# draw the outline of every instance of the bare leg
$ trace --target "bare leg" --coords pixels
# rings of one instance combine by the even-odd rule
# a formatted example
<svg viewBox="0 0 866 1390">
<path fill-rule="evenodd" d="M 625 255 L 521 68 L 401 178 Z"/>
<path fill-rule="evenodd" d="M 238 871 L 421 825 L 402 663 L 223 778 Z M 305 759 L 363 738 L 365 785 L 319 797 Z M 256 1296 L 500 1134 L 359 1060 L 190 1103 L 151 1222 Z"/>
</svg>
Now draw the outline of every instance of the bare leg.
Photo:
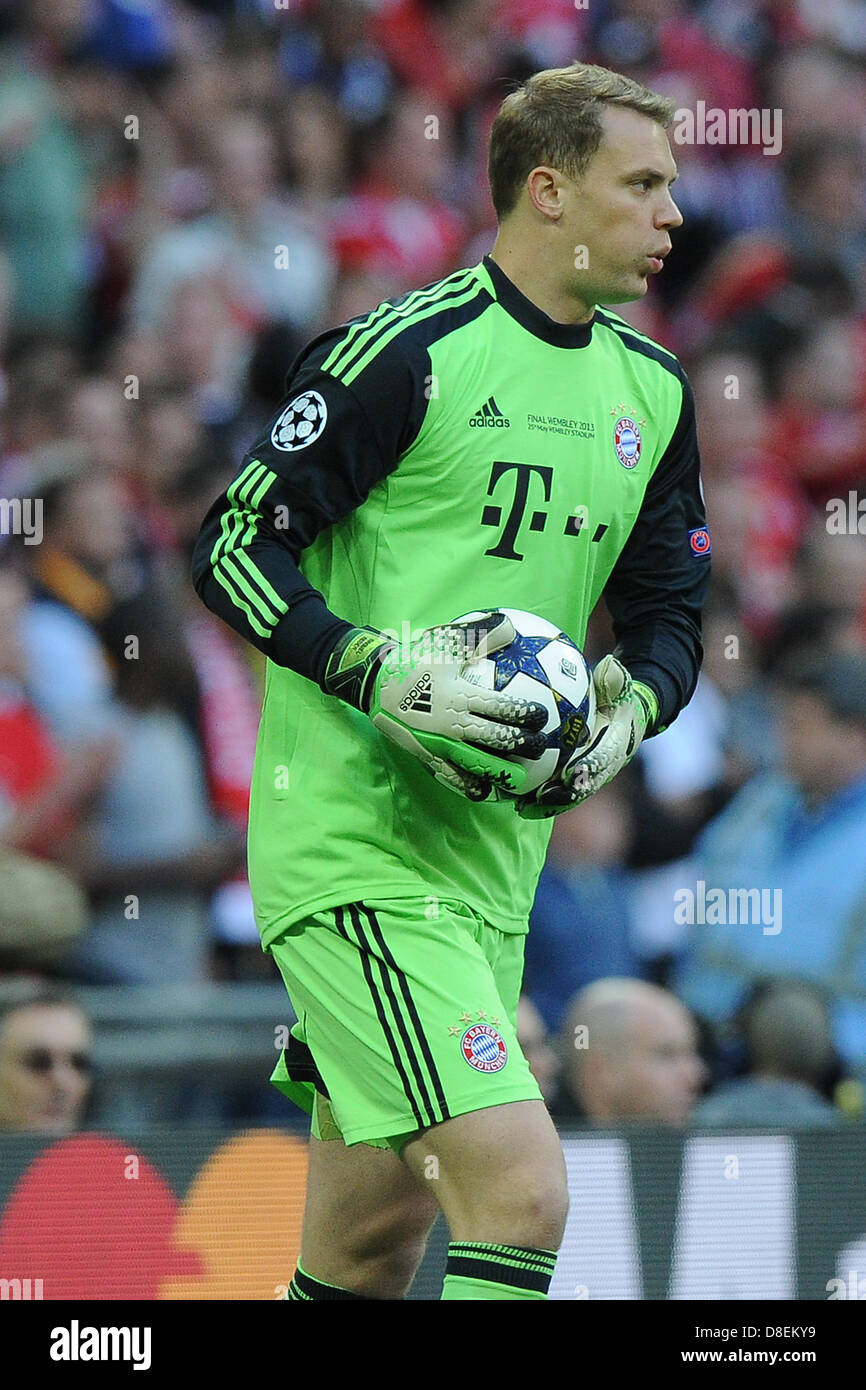
<svg viewBox="0 0 866 1390">
<path fill-rule="evenodd" d="M 568 1207 L 566 1172 L 560 1141 L 543 1101 L 529 1100 L 496 1106 L 455 1117 L 424 1131 L 405 1145 L 401 1158 L 420 1181 L 426 1180 L 448 1220 L 452 1240 L 504 1244 L 556 1251 L 562 1239 Z"/>
<path fill-rule="evenodd" d="M 347 1147 L 339 1140 L 322 1141 L 311 1137 L 306 1202 L 302 1238 L 301 1265 L 310 1277 L 376 1299 L 403 1299 L 424 1253 L 427 1237 L 438 1210 L 428 1184 L 419 1184 L 393 1151 L 360 1144 Z"/>
</svg>

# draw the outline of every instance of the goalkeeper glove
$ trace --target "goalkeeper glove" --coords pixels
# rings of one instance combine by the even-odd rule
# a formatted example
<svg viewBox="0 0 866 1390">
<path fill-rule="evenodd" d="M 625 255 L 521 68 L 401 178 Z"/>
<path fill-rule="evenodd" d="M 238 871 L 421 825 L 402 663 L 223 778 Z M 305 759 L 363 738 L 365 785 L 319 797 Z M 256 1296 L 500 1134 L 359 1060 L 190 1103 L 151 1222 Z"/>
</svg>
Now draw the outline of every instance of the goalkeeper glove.
<svg viewBox="0 0 866 1390">
<path fill-rule="evenodd" d="M 625 667 L 614 655 L 607 655 L 594 667 L 593 680 L 596 696 L 597 718 L 590 747 L 573 756 L 557 776 L 548 780 L 532 794 L 518 800 L 518 814 L 525 819 L 541 819 L 557 814 L 581 803 L 611 781 L 634 756 L 643 739 L 658 717 L 658 701 L 654 692 L 641 682 L 633 681 Z"/>
<path fill-rule="evenodd" d="M 402 648 L 372 628 L 355 628 L 344 635 L 329 658 L 323 681 L 324 689 L 364 712 L 385 736 L 420 759 L 436 779 L 472 800 L 488 800 L 496 785 L 518 793 L 526 777 L 524 768 L 502 755 L 510 753 L 539 757 L 545 743 L 539 732 L 548 717 L 542 705 L 482 689 L 465 678 L 464 671 L 469 663 L 507 646 L 516 636 L 511 620 L 495 610 L 470 620 L 425 630 L 408 649 Z"/>
</svg>

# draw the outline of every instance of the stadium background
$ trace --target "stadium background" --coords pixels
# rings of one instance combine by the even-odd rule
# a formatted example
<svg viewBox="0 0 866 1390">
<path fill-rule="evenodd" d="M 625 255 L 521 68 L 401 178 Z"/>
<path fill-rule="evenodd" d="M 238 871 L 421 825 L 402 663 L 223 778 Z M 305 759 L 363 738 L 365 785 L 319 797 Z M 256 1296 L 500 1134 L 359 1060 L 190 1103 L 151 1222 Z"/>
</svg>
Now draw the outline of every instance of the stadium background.
<svg viewBox="0 0 866 1390">
<path fill-rule="evenodd" d="M 866 1138 L 861 1129 L 836 1137 L 831 1158 L 824 1135 L 738 1134 L 713 1135 L 644 1129 L 632 1134 L 585 1133 L 569 1126 L 562 1132 L 573 1205 L 551 1292 L 553 1300 L 694 1300 L 766 1302 L 795 1299 L 840 1301 L 866 1298 L 866 1196 L 862 1181 Z M 0 1298 L 27 1300 L 281 1300 L 299 1248 L 305 1169 L 305 1139 L 275 1129 L 232 1131 L 201 1125 L 192 1130 L 160 1128 L 64 1138 L 48 1145 L 34 1136 L 0 1136 L 0 1280 L 20 1281 L 20 1289 L 0 1283 Z M 439 1298 L 447 1251 L 447 1227 L 439 1220 L 409 1296 L 428 1301 Z M 732 1173 L 732 1149 L 738 1157 L 739 1172 Z"/>
<path fill-rule="evenodd" d="M 34 979 L 71 984 L 94 1022 L 96 1074 L 84 1126 L 132 1153 L 152 1135 L 159 1218 L 143 1205 L 137 1220 L 173 1230 L 171 1211 L 221 1143 L 262 1132 L 272 1174 L 282 1172 L 280 1139 L 297 1146 L 298 1118 L 265 1082 L 289 1006 L 255 940 L 243 871 L 244 821 L 261 671 L 256 658 L 203 610 L 187 582 L 189 550 L 206 506 L 225 485 L 252 434 L 280 401 L 288 362 L 313 333 L 481 257 L 495 236 L 484 170 L 488 125 L 510 82 L 577 57 L 607 64 L 675 97 L 678 106 L 782 112 L 782 148 L 767 155 L 758 144 L 673 144 L 684 227 L 674 234 L 675 252 L 645 300 L 618 311 L 680 355 L 695 387 L 714 566 L 703 677 L 692 707 L 599 802 L 572 814 L 541 896 L 527 986 L 555 1043 L 568 997 L 594 977 L 634 973 L 675 988 L 693 1006 L 715 998 L 701 928 L 676 922 L 673 893 L 703 877 L 749 889 L 749 858 L 727 811 L 735 797 L 760 818 L 760 789 L 778 775 L 788 664 L 819 647 L 863 657 L 866 642 L 866 336 L 866 18 L 855 0 L 589 0 L 368 0 L 28 0 L 0 4 L 0 718 L 0 1000 L 24 998 Z M 797 1136 L 768 1154 L 770 1188 L 787 1192 L 794 1232 L 768 1257 L 790 1296 L 817 1297 L 866 1222 L 854 1199 L 866 1053 L 866 858 L 838 847 L 866 841 L 866 803 L 848 797 L 844 835 L 778 847 L 786 917 L 777 936 L 740 924 L 735 985 L 701 1021 L 709 1090 L 748 1066 L 737 1026 L 739 1001 L 765 975 L 808 977 L 831 1009 L 835 1055 L 822 1084 L 848 1134 Z M 3 1139 L 0 1278 L 33 1277 L 13 1199 L 47 1140 Z M 660 1132 L 643 1147 L 676 1194 L 683 1136 Z M 630 1201 L 611 1148 L 599 1179 L 613 1233 Z M 634 1220 L 643 1225 L 674 1220 L 642 1168 Z M 668 1296 L 664 1275 L 603 1283 L 608 1296 Z M 15 527 L 14 498 L 42 502 L 39 544 Z M 236 1183 L 199 1202 L 206 1242 Z M 303 1179 L 296 1148 L 290 1204 L 277 1210 L 291 1229 Z M 709 1245 L 730 1219 L 708 1199 L 703 1208 Z M 86 1148 L 76 1169 L 97 1192 L 103 1169 Z M 602 618 L 590 636 L 593 659 L 609 648 Z M 856 719 L 866 719 L 866 685 L 848 693 Z M 563 1085 L 557 1111 L 564 1125 L 576 1117 Z M 39 1179 L 30 1197 L 49 1203 L 50 1183 Z M 708 1277 L 706 1297 L 737 1296 Z M 71 1139 L 44 1148 L 62 1164 Z M 851 766 L 855 794 L 866 767 Z"/>
</svg>

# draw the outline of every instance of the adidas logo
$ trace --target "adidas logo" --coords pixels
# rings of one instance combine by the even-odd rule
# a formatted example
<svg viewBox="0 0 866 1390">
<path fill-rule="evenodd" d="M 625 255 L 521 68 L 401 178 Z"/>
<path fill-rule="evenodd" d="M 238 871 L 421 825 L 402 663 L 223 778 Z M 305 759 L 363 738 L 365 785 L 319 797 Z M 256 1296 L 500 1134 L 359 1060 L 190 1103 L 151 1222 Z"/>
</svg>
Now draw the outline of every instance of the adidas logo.
<svg viewBox="0 0 866 1390">
<path fill-rule="evenodd" d="M 503 416 L 492 396 L 470 417 L 468 422 L 470 427 L 492 428 L 510 428 L 510 420 Z"/>
<path fill-rule="evenodd" d="M 421 677 L 400 702 L 399 709 L 404 712 L 410 709 L 421 712 L 430 713 L 432 709 L 432 681 L 429 671 Z"/>
</svg>

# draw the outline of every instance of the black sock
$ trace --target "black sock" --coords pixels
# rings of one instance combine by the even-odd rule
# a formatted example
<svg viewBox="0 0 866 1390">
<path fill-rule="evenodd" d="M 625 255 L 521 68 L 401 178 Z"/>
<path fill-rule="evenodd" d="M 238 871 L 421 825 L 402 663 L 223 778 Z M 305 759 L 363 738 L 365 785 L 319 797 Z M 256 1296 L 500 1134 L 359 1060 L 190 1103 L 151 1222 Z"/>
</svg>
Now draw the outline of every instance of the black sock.
<svg viewBox="0 0 866 1390">
<path fill-rule="evenodd" d="M 319 1280 L 307 1274 L 299 1263 L 288 1288 L 286 1298 L 290 1301 L 353 1300 L 361 1300 L 368 1301 L 365 1296 Z"/>
</svg>

